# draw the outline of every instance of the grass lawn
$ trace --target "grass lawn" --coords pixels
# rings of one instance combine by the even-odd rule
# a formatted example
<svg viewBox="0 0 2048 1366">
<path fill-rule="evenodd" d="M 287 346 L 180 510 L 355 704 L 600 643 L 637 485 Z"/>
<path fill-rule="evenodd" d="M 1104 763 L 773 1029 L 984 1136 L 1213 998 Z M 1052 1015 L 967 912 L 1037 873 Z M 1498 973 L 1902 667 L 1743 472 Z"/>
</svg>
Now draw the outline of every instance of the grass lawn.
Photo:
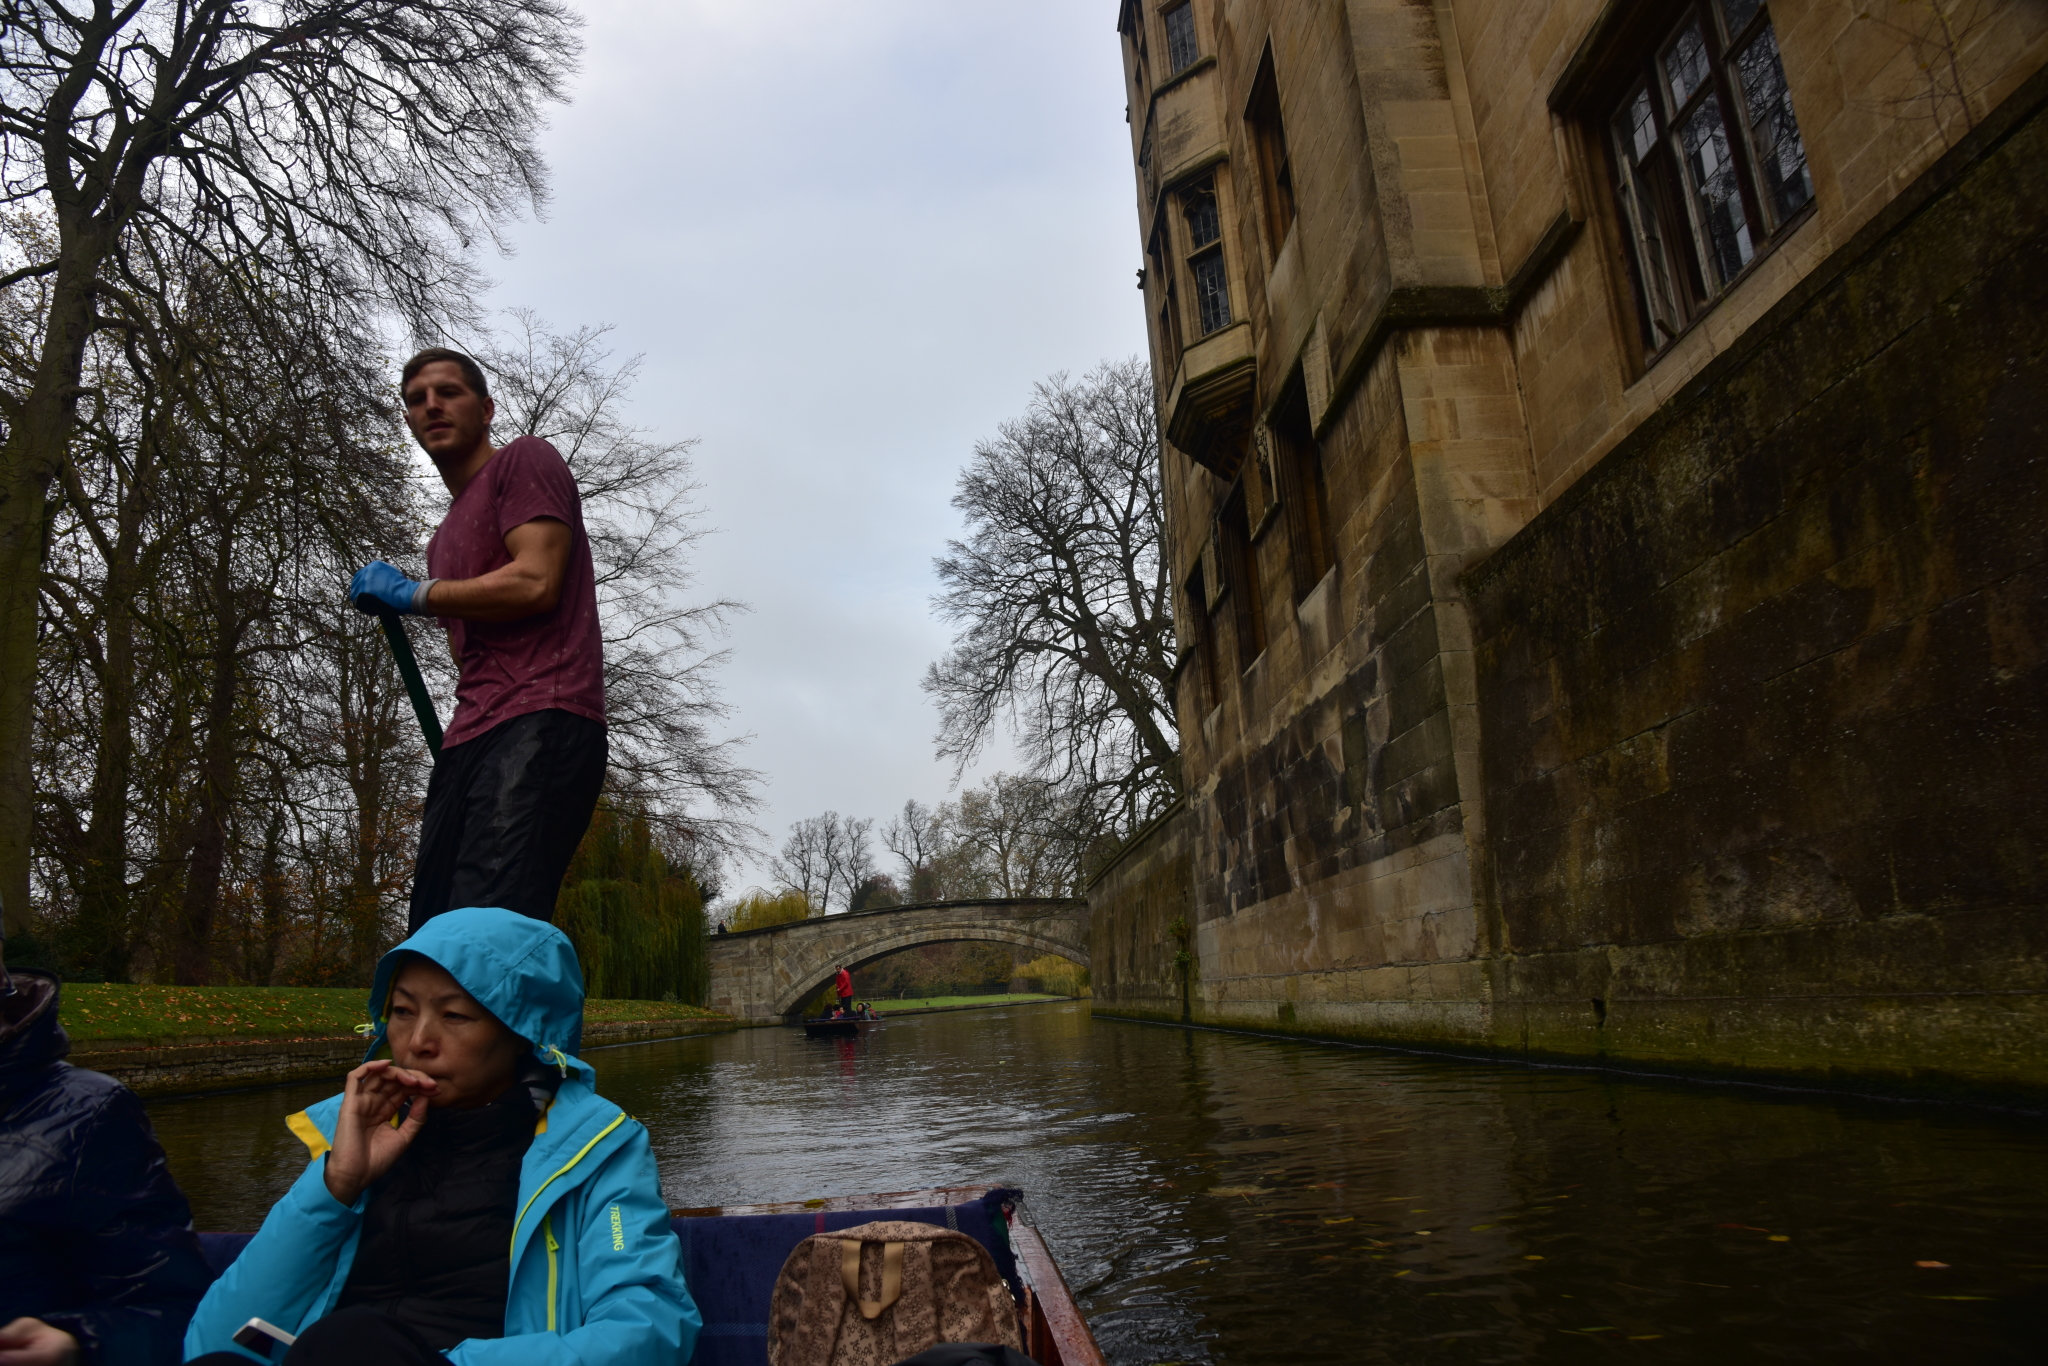
<svg viewBox="0 0 2048 1366">
<path fill-rule="evenodd" d="M 877 999 L 871 1002 L 879 1012 L 886 1016 L 892 1011 L 902 1010 L 1010 1004 L 1065 999 L 1057 996 L 1033 993 L 1007 994 L 1009 993 L 977 996 L 954 996 L 901 1000 Z"/>
<path fill-rule="evenodd" d="M 347 1037 L 366 1017 L 364 988 L 191 987 L 68 983 L 63 988 L 61 1021 L 73 1041 L 191 1037 Z M 721 1017 L 714 1011 L 673 1003 L 627 1000 L 590 1000 L 586 1006 L 586 1023 Z"/>
</svg>

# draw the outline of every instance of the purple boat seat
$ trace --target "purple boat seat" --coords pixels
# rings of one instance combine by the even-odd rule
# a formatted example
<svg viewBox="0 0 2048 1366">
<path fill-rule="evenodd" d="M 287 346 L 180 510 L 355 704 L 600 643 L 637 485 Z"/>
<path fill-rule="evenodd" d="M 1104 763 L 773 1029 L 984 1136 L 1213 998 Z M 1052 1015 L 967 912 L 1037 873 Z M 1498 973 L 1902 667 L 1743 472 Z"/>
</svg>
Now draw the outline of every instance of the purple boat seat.
<svg viewBox="0 0 2048 1366">
<path fill-rule="evenodd" d="M 898 1209 L 680 1218 L 670 1220 L 680 1241 L 684 1279 L 704 1319 L 691 1366 L 766 1366 L 766 1336 L 770 1300 L 779 1269 L 798 1243 L 814 1233 L 835 1231 L 879 1220 L 922 1222 L 956 1229 L 980 1241 L 1021 1303 L 1021 1284 L 1002 1206 L 1019 1198 L 1021 1191 L 997 1188 L 976 1200 L 956 1205 Z M 247 1233 L 200 1233 L 201 1248 L 216 1276 L 233 1263 L 254 1235 Z"/>
</svg>

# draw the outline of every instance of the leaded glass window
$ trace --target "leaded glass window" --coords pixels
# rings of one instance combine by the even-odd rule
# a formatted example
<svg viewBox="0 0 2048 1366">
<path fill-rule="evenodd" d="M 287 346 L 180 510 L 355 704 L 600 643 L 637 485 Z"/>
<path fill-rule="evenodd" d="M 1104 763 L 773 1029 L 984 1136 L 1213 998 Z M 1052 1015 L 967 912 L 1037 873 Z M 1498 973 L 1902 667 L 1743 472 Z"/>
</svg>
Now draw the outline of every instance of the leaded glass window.
<svg viewBox="0 0 2048 1366">
<path fill-rule="evenodd" d="M 1754 256 L 1750 225 L 1745 211 L 1727 129 L 1716 98 L 1710 94 L 1688 114 L 1680 129 L 1688 178 L 1694 195 L 1698 217 L 1704 228 L 1710 262 L 1719 285 L 1731 281 Z"/>
<path fill-rule="evenodd" d="M 1200 55 L 1196 35 L 1192 4 L 1181 4 L 1163 15 L 1167 41 L 1169 75 L 1176 75 L 1193 64 Z"/>
<path fill-rule="evenodd" d="M 1196 259 L 1193 265 L 1201 327 L 1204 336 L 1229 325 L 1232 319 L 1226 269 L 1221 251 L 1216 251 Z"/>
<path fill-rule="evenodd" d="M 1765 209 L 1780 221 L 1799 211 L 1812 199 L 1813 189 L 1802 142 L 1772 29 L 1765 23 L 1735 58 L 1751 142 L 1763 182 Z"/>
<path fill-rule="evenodd" d="M 1220 217 L 1213 188 L 1205 185 L 1188 192 L 1184 199 L 1185 211 L 1192 247 L 1198 251 L 1220 240 Z"/>
<path fill-rule="evenodd" d="M 1204 336 L 1228 326 L 1233 321 L 1226 264 L 1223 252 L 1220 214 L 1213 182 L 1205 181 L 1181 194 L 1182 214 L 1187 226 L 1190 246 L 1188 264 L 1193 282 L 1199 333 Z"/>
<path fill-rule="evenodd" d="M 1654 51 L 1608 123 L 1618 198 L 1630 245 L 1646 347 L 1652 353 L 1667 344 L 1747 268 L 1765 242 L 1810 203 L 1814 191 L 1765 0 L 1694 0 Z"/>
</svg>

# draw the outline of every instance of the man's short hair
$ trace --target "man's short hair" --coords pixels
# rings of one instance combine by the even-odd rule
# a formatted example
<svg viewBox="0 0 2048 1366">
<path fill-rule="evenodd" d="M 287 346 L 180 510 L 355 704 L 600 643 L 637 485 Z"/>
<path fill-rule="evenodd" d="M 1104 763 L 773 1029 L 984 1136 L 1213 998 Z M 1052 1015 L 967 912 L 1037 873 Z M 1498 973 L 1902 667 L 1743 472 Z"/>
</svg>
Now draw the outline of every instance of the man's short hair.
<svg viewBox="0 0 2048 1366">
<path fill-rule="evenodd" d="M 401 377 L 401 389 L 410 384 L 411 380 L 427 365 L 439 362 L 452 362 L 460 369 L 467 384 L 479 398 L 489 398 L 489 392 L 484 374 L 477 362 L 464 353 L 446 347 L 429 347 L 418 352 L 405 363 Z"/>
</svg>

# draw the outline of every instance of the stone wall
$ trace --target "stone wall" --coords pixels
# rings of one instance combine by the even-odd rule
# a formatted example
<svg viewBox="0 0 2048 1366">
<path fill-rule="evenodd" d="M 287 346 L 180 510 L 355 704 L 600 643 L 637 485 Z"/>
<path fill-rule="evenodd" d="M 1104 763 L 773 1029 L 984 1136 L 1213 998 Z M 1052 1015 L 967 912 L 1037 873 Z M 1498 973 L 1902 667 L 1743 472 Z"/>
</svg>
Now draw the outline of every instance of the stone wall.
<svg viewBox="0 0 2048 1366">
<path fill-rule="evenodd" d="M 1196 1018 L 1247 1029 L 1302 1027 L 1351 1036 L 1390 1030 L 1449 1041 L 1471 1036 L 1481 979 L 1474 965 L 1480 949 L 1467 841 L 1471 811 L 1460 770 L 1476 771 L 1466 623 L 1453 576 L 1459 560 L 1438 553 L 1443 537 L 1457 534 L 1428 464 L 1411 454 L 1404 398 L 1406 357 L 1453 354 L 1455 335 L 1432 329 L 1386 349 L 1325 432 L 1323 446 L 1335 541 L 1348 553 L 1298 604 L 1271 527 L 1261 548 L 1277 572 L 1263 577 L 1269 641 L 1204 727 L 1196 771 L 1203 775 L 1188 800 L 1195 836 Z M 1227 612 L 1222 623 L 1225 656 L 1235 647 Z"/>
<path fill-rule="evenodd" d="M 2048 611 L 2048 77 L 2038 74 L 1756 317 L 1561 497 L 1489 550 L 1428 443 L 1455 422 L 1431 406 L 1489 364 L 1482 329 L 1416 328 L 1390 343 L 1322 431 L 1339 554 L 1337 572 L 1298 602 L 1270 575 L 1268 647 L 1224 698 L 1183 695 L 1193 786 L 1185 813 L 1149 833 L 1090 889 L 1098 1012 L 1177 1019 L 1171 922 L 1191 903 L 1193 1022 L 1447 1049 L 1950 1095 L 2048 1097 L 2048 799 L 2041 784 Z"/>
<path fill-rule="evenodd" d="M 1195 914 L 1191 875 L 1194 855 L 1193 822 L 1184 803 L 1176 802 L 1126 847 L 1084 890 L 1090 909 L 1090 979 L 1093 1013 L 1142 1019 L 1179 1021 L 1186 1016 L 1189 975 L 1175 960 L 1187 946 Z"/>
<path fill-rule="evenodd" d="M 330 1078 L 338 1080 L 362 1060 L 364 1045 L 360 1038 L 341 1039 L 264 1040 L 157 1043 L 111 1040 L 75 1047 L 67 1060 L 75 1066 L 108 1074 L 142 1095 L 173 1095 Z"/>
<path fill-rule="evenodd" d="M 273 1039 L 152 1042 L 136 1040 L 98 1040 L 76 1046 L 67 1060 L 76 1066 L 108 1074 L 143 1095 L 187 1094 L 322 1079 L 339 1080 L 361 1061 L 365 1043 L 358 1037 L 342 1039 Z M 585 1028 L 583 1050 L 736 1029 L 737 1022 L 729 1020 L 671 1020 L 590 1024 Z"/>
<path fill-rule="evenodd" d="M 1465 577 L 1476 622 L 1488 839 L 1499 954 L 1492 966 L 1493 1041 L 1519 1049 L 1965 1090 L 2048 1087 L 2048 810 L 2042 733 L 2048 600 L 2048 87 L 2038 76 L 1503 550 Z"/>
</svg>

